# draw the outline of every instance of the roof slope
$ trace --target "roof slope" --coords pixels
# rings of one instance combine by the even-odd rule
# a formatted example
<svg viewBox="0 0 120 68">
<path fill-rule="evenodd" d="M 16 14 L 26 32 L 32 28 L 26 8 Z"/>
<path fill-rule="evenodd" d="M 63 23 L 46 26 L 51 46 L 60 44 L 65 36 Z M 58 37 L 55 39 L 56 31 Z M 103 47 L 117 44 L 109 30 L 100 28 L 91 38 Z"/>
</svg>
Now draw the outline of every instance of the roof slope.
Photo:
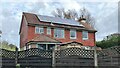
<svg viewBox="0 0 120 68">
<path fill-rule="evenodd" d="M 40 20 L 40 21 L 44 21 L 49 22 L 62 24 L 72 25 L 79 26 L 83 26 L 83 25 L 76 21 L 71 19 L 65 19 L 58 17 L 53 17 L 41 15 L 37 15 Z"/>
<path fill-rule="evenodd" d="M 97 32 L 96 31 L 96 30 L 89 25 L 91 24 L 84 23 L 86 24 L 78 22 L 74 20 L 66 19 L 55 17 L 46 16 L 42 15 L 38 15 L 36 14 L 23 12 L 23 16 L 24 15 L 26 19 L 28 24 L 32 24 L 33 25 L 34 24 L 45 25 L 49 26 L 58 27 L 59 24 L 60 26 L 59 27 L 67 28 L 68 27 L 73 28 L 74 26 L 75 30 L 77 28 L 88 30 Z M 52 22 L 54 25 L 51 25 Z M 46 23 L 45 24 L 45 22 L 46 22 Z M 49 24 L 46 24 L 47 23 Z"/>
<path fill-rule="evenodd" d="M 85 28 L 90 30 L 94 30 L 97 31 L 88 23 L 80 22 L 80 25 L 81 23 L 84 27 L 85 25 Z"/>
<path fill-rule="evenodd" d="M 30 42 L 34 41 L 35 42 L 47 42 L 56 43 L 60 43 L 60 41 L 56 40 L 56 39 L 43 34 L 41 34 L 37 36 L 29 41 Z"/>
</svg>

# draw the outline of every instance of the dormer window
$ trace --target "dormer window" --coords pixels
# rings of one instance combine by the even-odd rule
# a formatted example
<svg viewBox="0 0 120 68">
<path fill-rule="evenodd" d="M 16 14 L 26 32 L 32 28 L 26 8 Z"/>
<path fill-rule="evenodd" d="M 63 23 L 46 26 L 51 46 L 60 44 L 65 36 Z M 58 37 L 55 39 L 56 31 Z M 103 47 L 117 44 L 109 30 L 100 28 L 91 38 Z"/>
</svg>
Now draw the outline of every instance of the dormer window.
<svg viewBox="0 0 120 68">
<path fill-rule="evenodd" d="M 40 34 L 44 33 L 44 28 L 42 27 L 35 27 L 35 32 L 36 34 Z"/>
</svg>

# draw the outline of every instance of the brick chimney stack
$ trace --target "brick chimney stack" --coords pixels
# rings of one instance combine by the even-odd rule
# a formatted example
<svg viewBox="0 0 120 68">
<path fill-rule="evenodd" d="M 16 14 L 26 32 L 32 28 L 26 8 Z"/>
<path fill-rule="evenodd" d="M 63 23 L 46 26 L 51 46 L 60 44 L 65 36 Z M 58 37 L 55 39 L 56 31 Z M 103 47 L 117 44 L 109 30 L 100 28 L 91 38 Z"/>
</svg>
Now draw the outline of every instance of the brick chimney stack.
<svg viewBox="0 0 120 68">
<path fill-rule="evenodd" d="M 86 18 L 82 15 L 79 20 L 79 22 L 86 23 Z"/>
<path fill-rule="evenodd" d="M 95 29 L 86 21 L 86 17 L 82 15 L 78 21 L 80 25 L 81 23 L 85 28 L 93 30 Z"/>
</svg>

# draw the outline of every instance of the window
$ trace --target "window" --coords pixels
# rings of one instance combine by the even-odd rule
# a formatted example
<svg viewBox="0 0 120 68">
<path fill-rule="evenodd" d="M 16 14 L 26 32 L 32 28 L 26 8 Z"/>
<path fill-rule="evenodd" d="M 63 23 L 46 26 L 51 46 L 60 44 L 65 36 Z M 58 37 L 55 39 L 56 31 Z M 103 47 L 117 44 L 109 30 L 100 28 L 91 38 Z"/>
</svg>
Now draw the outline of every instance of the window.
<svg viewBox="0 0 120 68">
<path fill-rule="evenodd" d="M 70 32 L 70 39 L 76 39 L 76 30 L 71 29 Z"/>
<path fill-rule="evenodd" d="M 43 27 L 35 27 L 35 33 L 40 34 L 44 33 L 44 31 Z"/>
<path fill-rule="evenodd" d="M 88 38 L 88 31 L 84 31 L 83 30 L 82 35 L 83 40 L 87 40 Z"/>
<path fill-rule="evenodd" d="M 35 27 L 35 33 L 39 33 L 39 27 Z"/>
<path fill-rule="evenodd" d="M 64 38 L 64 29 L 63 29 L 58 28 L 54 29 L 54 37 L 59 38 Z"/>
<path fill-rule="evenodd" d="M 44 50 L 46 50 L 46 44 L 38 44 L 38 48 Z"/>
<path fill-rule="evenodd" d="M 48 50 L 52 50 L 55 46 L 55 44 L 48 44 Z"/>
<path fill-rule="evenodd" d="M 51 35 L 51 28 L 48 27 L 47 30 L 47 34 L 50 35 Z"/>
<path fill-rule="evenodd" d="M 44 50 L 52 50 L 55 46 L 55 44 L 37 44 L 38 48 Z"/>
</svg>

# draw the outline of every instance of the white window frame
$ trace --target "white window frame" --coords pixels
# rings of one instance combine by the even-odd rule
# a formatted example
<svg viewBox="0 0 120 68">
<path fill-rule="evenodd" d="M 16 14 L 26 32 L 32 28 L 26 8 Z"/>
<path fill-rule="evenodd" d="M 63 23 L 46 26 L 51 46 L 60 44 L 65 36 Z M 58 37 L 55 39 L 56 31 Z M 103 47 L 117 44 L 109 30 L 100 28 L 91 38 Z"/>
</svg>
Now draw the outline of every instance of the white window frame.
<svg viewBox="0 0 120 68">
<path fill-rule="evenodd" d="M 36 26 L 35 28 L 35 32 L 36 34 L 40 34 L 44 33 L 44 29 L 45 28 L 41 27 Z M 42 32 L 40 31 L 43 30 Z M 38 33 L 37 31 L 38 29 Z"/>
<path fill-rule="evenodd" d="M 65 32 L 63 28 L 55 28 L 54 31 L 54 37 L 57 38 L 64 38 L 65 36 Z M 60 36 L 55 36 L 56 34 L 55 33 L 57 30 L 57 35 L 62 35 Z"/>
<path fill-rule="evenodd" d="M 35 27 L 35 33 L 38 34 L 39 32 L 39 27 Z"/>
<path fill-rule="evenodd" d="M 70 29 L 70 39 L 76 39 L 77 37 L 76 38 L 77 34 L 75 29 Z M 71 37 L 72 32 L 75 32 L 75 37 Z"/>
<path fill-rule="evenodd" d="M 31 47 L 31 45 L 29 45 L 29 50 Z"/>
<path fill-rule="evenodd" d="M 82 39 L 84 40 L 88 40 L 88 31 L 82 31 Z M 87 33 L 86 36 L 87 34 L 87 38 L 84 37 L 84 34 Z"/>
<path fill-rule="evenodd" d="M 51 35 L 51 28 L 49 27 L 47 27 L 47 34 L 50 35 Z"/>
</svg>

